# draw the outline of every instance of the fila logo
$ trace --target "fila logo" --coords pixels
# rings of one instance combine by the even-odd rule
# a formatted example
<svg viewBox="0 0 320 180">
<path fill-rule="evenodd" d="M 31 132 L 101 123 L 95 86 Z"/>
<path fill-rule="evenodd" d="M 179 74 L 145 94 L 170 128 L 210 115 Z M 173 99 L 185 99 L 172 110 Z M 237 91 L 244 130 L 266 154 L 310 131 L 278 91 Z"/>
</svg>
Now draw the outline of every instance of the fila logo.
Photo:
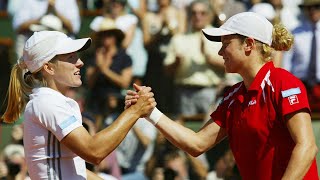
<svg viewBox="0 0 320 180">
<path fill-rule="evenodd" d="M 251 100 L 248 104 L 248 106 L 253 105 L 257 104 L 256 103 L 256 100 Z"/>
<path fill-rule="evenodd" d="M 292 95 L 288 97 L 288 98 L 290 105 L 293 105 L 299 103 L 299 101 L 297 95 Z"/>
</svg>

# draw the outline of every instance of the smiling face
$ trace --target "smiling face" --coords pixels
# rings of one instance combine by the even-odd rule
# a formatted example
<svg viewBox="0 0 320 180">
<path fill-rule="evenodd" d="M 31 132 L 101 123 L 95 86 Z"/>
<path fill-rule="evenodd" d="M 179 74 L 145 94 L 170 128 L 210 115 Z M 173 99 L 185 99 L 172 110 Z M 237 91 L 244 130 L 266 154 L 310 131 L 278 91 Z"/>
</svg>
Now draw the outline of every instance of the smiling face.
<svg viewBox="0 0 320 180">
<path fill-rule="evenodd" d="M 55 59 L 53 63 L 48 62 L 48 66 L 52 65 L 50 69 L 49 67 L 49 72 L 52 76 L 52 80 L 50 84 L 49 83 L 49 87 L 59 91 L 63 93 L 68 89 L 71 87 L 77 87 L 81 86 L 82 83 L 81 78 L 80 69 L 84 64 L 75 52 L 74 53 L 59 55 L 54 58 Z"/>
<path fill-rule="evenodd" d="M 221 38 L 222 46 L 218 53 L 219 55 L 223 57 L 225 66 L 226 72 L 231 73 L 240 73 L 243 66 L 244 58 L 243 59 L 244 53 L 244 44 L 242 40 L 238 35 L 229 35 L 225 36 L 222 36 Z"/>
</svg>

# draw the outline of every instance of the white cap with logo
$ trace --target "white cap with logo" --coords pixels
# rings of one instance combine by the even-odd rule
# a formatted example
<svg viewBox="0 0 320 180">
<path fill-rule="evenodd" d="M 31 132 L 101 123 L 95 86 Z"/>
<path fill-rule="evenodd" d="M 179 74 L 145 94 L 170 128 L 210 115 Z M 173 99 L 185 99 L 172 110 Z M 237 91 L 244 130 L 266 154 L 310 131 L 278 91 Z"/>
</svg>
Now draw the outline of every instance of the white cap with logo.
<svg viewBox="0 0 320 180">
<path fill-rule="evenodd" d="M 81 51 L 86 49 L 90 46 L 91 42 L 90 38 L 77 39 L 75 40 L 69 37 L 65 34 L 61 32 L 55 31 L 41 31 L 39 32 L 35 32 L 26 42 L 23 51 L 23 57 L 18 60 L 19 65 L 29 70 L 31 73 L 36 72 L 47 62 L 49 61 L 57 55 L 66 54 Z"/>
<path fill-rule="evenodd" d="M 231 17 L 222 25 L 218 28 L 210 28 L 202 29 L 203 32 L 206 38 L 211 41 L 215 41 L 220 42 L 221 40 L 221 36 L 236 34 L 242 35 L 248 37 L 254 38 L 254 39 L 266 44 L 271 45 L 272 43 L 272 38 L 273 26 L 270 21 L 269 21 L 264 17 L 263 16 L 253 12 L 242 12 Z"/>
</svg>

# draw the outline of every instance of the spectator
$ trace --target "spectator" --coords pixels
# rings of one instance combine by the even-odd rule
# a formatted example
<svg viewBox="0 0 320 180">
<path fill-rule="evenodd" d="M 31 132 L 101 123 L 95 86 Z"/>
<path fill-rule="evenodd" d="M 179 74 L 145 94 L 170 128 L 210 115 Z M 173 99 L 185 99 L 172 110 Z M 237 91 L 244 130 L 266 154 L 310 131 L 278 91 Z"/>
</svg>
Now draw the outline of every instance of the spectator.
<svg viewBox="0 0 320 180">
<path fill-rule="evenodd" d="M 246 11 L 246 9 L 244 3 L 240 1 L 236 0 L 209 0 L 213 9 L 214 15 L 213 13 L 213 18 L 211 23 L 214 27 L 218 27 L 224 23 L 229 17 L 238 13 Z"/>
<path fill-rule="evenodd" d="M 205 179 L 208 170 L 206 166 L 202 161 L 197 158 L 192 157 L 186 154 L 175 147 L 167 141 L 161 133 L 158 133 L 157 138 L 149 148 L 152 149 L 152 154 L 151 158 L 147 161 L 145 170 L 147 176 L 151 179 L 156 179 L 163 180 L 162 177 L 164 177 L 164 180 L 171 179 L 175 177 L 178 179 Z"/>
<path fill-rule="evenodd" d="M 25 160 L 25 155 L 23 146 L 18 144 L 10 144 L 6 146 L 3 151 L 4 158 L 8 171 L 7 177 L 5 177 L 9 180 L 15 180 L 13 179 L 22 180 L 29 179 L 29 178 L 27 174 L 27 166 Z"/>
<path fill-rule="evenodd" d="M 153 125 L 143 119 L 137 121 L 133 128 L 131 129 L 126 137 L 116 150 L 118 162 L 122 170 L 122 180 L 135 180 L 137 179 L 142 180 L 146 180 L 147 178 L 144 173 L 145 167 L 145 163 L 149 160 L 150 156 L 149 152 L 147 152 L 148 147 L 156 137 L 156 129 Z"/>
<path fill-rule="evenodd" d="M 109 107 L 114 107 L 117 112 L 122 111 L 123 96 L 120 90 L 128 88 L 132 80 L 132 60 L 122 47 L 122 45 L 125 35 L 122 30 L 117 28 L 114 20 L 109 18 L 104 18 L 99 27 L 99 31 L 94 34 L 95 38 L 94 39 L 96 43 L 95 48 L 95 61 L 88 65 L 86 72 L 87 83 L 90 89 L 90 96 L 87 103 L 90 105 L 87 110 L 95 115 L 97 129 L 101 129 L 103 124 L 103 120 L 111 110 Z M 112 105 L 115 99 L 116 104 Z"/>
<path fill-rule="evenodd" d="M 147 5 L 147 0 L 127 0 L 129 9 L 131 12 L 132 13 L 137 16 L 140 22 L 138 23 L 142 23 L 141 22 L 148 10 L 147 9 L 148 3 Z"/>
<path fill-rule="evenodd" d="M 80 29 L 80 15 L 78 7 L 76 0 L 70 0 L 66 1 L 62 0 L 24 0 L 19 7 L 15 12 L 13 16 L 13 27 L 16 32 L 16 53 L 19 58 L 22 54 L 22 51 L 25 41 L 32 35 L 33 31 L 46 30 L 61 30 L 72 36 L 76 36 Z"/>
<path fill-rule="evenodd" d="M 6 178 L 8 174 L 8 168 L 4 161 L 3 161 L 1 157 L 0 158 L 0 180 L 7 180 L 7 178 Z"/>
<path fill-rule="evenodd" d="M 11 139 L 11 144 L 16 144 L 23 145 L 23 126 L 21 125 L 13 125 L 11 133 L 12 141 Z"/>
<path fill-rule="evenodd" d="M 214 180 L 218 179 L 231 180 L 236 180 L 241 179 L 241 178 L 237 170 L 234 157 L 232 152 L 229 148 L 224 154 L 222 157 L 221 156 L 215 166 L 215 172 L 216 177 L 214 177 L 214 174 L 212 177 L 208 177 L 208 179 L 206 180 Z"/>
<path fill-rule="evenodd" d="M 158 107 L 167 112 L 173 112 L 173 91 L 173 85 L 172 78 L 171 78 L 164 74 L 163 62 L 167 52 L 169 42 L 172 36 L 176 34 L 185 32 L 186 28 L 186 19 L 185 15 L 171 4 L 171 0 L 157 0 L 158 8 L 156 12 L 148 12 L 142 21 L 142 27 L 144 39 L 144 44 L 147 51 L 148 56 L 148 60 L 146 72 L 144 79 L 144 84 L 148 85 L 153 87 L 153 91 L 158 99 Z"/>
<path fill-rule="evenodd" d="M 223 78 L 225 73 L 224 70 L 223 59 L 217 54 L 222 44 L 215 42 L 211 42 L 203 37 L 201 30 L 206 27 L 210 27 L 210 19 L 212 10 L 207 2 L 203 0 L 196 0 L 191 3 L 189 11 L 190 16 L 190 22 L 191 28 L 189 33 L 174 35 L 170 43 L 167 55 L 164 61 L 166 72 L 174 77 L 175 85 L 175 106 L 177 109 L 175 113 L 182 116 L 193 116 L 206 113 L 210 105 L 214 102 L 216 90 L 216 88 Z"/>
<path fill-rule="evenodd" d="M 299 25 L 299 22 L 300 10 L 298 7 L 297 1 L 298 2 L 302 0 L 267 0 L 266 2 L 271 4 L 273 7 L 275 11 L 274 23 L 282 23 L 287 29 L 291 31 Z"/>
<path fill-rule="evenodd" d="M 304 83 L 307 89 L 310 104 L 312 111 L 320 112 L 320 65 L 320 58 L 319 54 L 320 46 L 319 36 L 320 30 L 320 0 L 304 0 L 300 7 L 301 7 L 304 13 L 304 20 L 302 21 L 300 26 L 293 30 L 293 34 L 295 38 L 292 50 L 287 52 L 284 56 L 283 63 L 284 68 L 293 73 L 297 77 L 301 79 Z"/>
<path fill-rule="evenodd" d="M 135 15 L 127 13 L 126 9 L 127 5 L 126 0 L 112 0 L 109 2 L 105 1 L 104 8 L 104 15 L 95 17 L 95 18 L 90 25 L 90 28 L 97 32 L 99 27 L 104 18 L 110 18 L 114 20 L 117 28 L 121 29 L 125 33 L 125 37 L 122 43 L 122 47 L 126 50 L 127 54 L 131 57 L 132 61 L 133 77 L 133 82 L 140 81 L 140 85 L 142 80 L 142 79 L 145 74 L 147 61 L 147 54 L 145 49 L 143 45 L 143 35 L 140 27 L 139 26 L 139 19 Z"/>
</svg>

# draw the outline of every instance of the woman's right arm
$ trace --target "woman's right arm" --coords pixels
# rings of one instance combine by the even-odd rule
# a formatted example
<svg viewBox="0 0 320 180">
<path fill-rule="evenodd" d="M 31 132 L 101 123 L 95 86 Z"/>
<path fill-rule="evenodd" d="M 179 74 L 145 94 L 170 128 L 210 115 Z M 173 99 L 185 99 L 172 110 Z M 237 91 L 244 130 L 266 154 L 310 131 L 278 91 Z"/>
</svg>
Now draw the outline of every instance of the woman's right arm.
<svg viewBox="0 0 320 180">
<path fill-rule="evenodd" d="M 227 134 L 225 129 L 221 127 L 217 124 L 214 121 L 210 120 L 201 128 L 199 132 L 195 132 L 192 130 L 172 120 L 165 115 L 161 113 L 158 121 L 151 120 L 157 129 L 173 144 L 179 148 L 192 155 L 193 156 L 197 156 L 208 150 L 225 138 Z M 139 95 L 136 91 L 128 90 L 125 98 L 126 102 L 125 103 L 126 107 L 130 107 L 131 105 L 136 103 Z M 135 89 L 139 92 L 143 87 L 134 84 Z"/>
<path fill-rule="evenodd" d="M 180 124 L 173 121 L 163 114 L 158 122 L 155 126 L 170 142 L 179 148 L 193 156 L 198 156 L 208 150 L 214 146 L 226 137 L 226 133 L 225 129 L 216 124 L 214 121 L 210 120 L 203 126 L 199 132 L 195 132 L 192 130 Z"/>
<path fill-rule="evenodd" d="M 88 162 L 95 164 L 98 164 L 118 146 L 138 119 L 138 118 L 143 117 L 150 113 L 156 104 L 153 97 L 153 93 L 149 92 L 152 89 L 148 88 L 144 89 L 145 94 L 140 97 L 137 104 L 125 110 L 111 125 L 99 132 L 92 136 L 88 133 L 86 129 L 82 126 L 75 129 L 62 139 L 61 142 L 77 155 L 81 157 Z"/>
</svg>

